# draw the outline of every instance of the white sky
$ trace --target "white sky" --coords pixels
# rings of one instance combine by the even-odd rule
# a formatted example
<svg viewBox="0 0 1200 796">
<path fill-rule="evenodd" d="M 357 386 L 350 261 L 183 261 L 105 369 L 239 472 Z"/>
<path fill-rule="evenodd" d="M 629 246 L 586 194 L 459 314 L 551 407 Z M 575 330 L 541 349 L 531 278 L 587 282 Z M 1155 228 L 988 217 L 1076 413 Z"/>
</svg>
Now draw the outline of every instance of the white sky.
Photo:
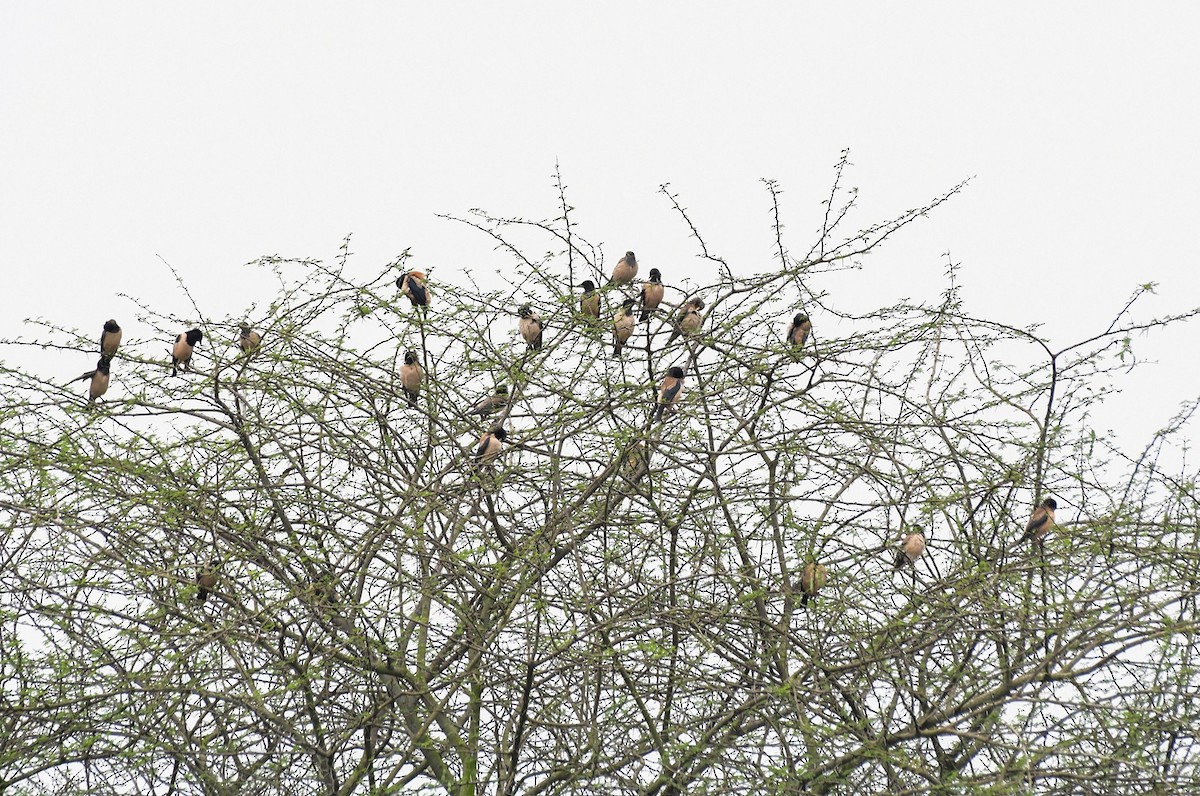
<svg viewBox="0 0 1200 796">
<path fill-rule="evenodd" d="M 969 310 L 1022 327 L 1041 322 L 1054 343 L 1065 344 L 1101 331 L 1138 283 L 1158 281 L 1160 293 L 1137 314 L 1142 318 L 1200 305 L 1193 230 L 1200 213 L 1200 6 L 1190 3 L 1143 5 L 1091 3 L 742 3 L 303 4 L 299 3 L 17 3 L 0 4 L 0 256 L 7 289 L 0 293 L 0 338 L 34 334 L 21 319 L 37 317 L 99 333 L 104 318 L 117 317 L 136 345 L 135 309 L 123 292 L 186 318 L 191 311 L 158 256 L 177 266 L 208 314 L 236 313 L 271 294 L 237 287 L 243 263 L 264 254 L 331 259 L 348 232 L 361 273 L 372 272 L 407 247 L 444 282 L 460 267 L 503 268 L 508 261 L 480 235 L 434 216 L 482 207 L 498 215 L 544 218 L 557 212 L 551 174 L 559 161 L 582 234 L 603 246 L 610 265 L 627 247 L 668 279 L 696 265 L 696 250 L 657 187 L 670 181 L 714 250 L 748 273 L 770 267 L 773 241 L 762 176 L 782 183 L 785 223 L 795 253 L 808 250 L 840 150 L 850 148 L 865 224 L 892 216 L 974 176 L 968 191 L 867 260 L 878 296 L 846 296 L 856 309 L 902 296 L 935 299 L 947 250 L 959 264 Z M 1156 360 L 1112 407 L 1110 422 L 1143 433 L 1159 426 L 1180 401 L 1200 395 L 1196 356 L 1198 325 L 1135 340 L 1140 355 Z M 67 377 L 93 366 L 93 359 L 54 355 L 45 366 Z M 143 342 L 160 355 L 167 341 Z M 0 348 L 9 360 L 28 354 Z"/>
</svg>

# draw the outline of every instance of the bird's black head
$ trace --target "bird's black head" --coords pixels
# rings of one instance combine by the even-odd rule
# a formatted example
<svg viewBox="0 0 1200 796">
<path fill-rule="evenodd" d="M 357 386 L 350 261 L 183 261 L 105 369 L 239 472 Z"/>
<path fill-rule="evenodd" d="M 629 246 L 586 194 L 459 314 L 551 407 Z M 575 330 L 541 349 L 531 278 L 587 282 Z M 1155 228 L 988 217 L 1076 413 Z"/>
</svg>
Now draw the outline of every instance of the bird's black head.
<svg viewBox="0 0 1200 796">
<path fill-rule="evenodd" d="M 518 313 L 521 318 L 531 317 L 532 313 L 532 309 L 530 305 L 526 304 L 520 307 Z"/>
<path fill-rule="evenodd" d="M 498 440 L 503 441 L 507 439 L 507 434 L 506 430 L 502 427 L 496 427 L 492 432 L 493 436 Z"/>
<path fill-rule="evenodd" d="M 497 386 L 495 391 L 497 395 L 505 395 L 508 393 L 508 389 L 506 385 L 502 384 Z"/>
<path fill-rule="evenodd" d="M 104 323 L 103 330 L 108 333 L 114 333 L 120 331 L 120 327 L 114 319 L 110 319 Z"/>
<path fill-rule="evenodd" d="M 677 379 L 681 379 L 685 377 L 685 373 L 682 367 L 676 366 L 672 366 L 668 371 L 668 375 Z"/>
<path fill-rule="evenodd" d="M 412 365 L 418 362 L 418 357 L 416 352 L 412 351 L 408 351 L 405 356 L 404 361 L 406 365 Z"/>
<path fill-rule="evenodd" d="M 622 306 L 626 309 L 630 309 L 636 304 L 636 300 L 632 298 L 628 298 L 623 301 Z"/>
<path fill-rule="evenodd" d="M 212 558 L 209 562 L 209 566 L 214 569 L 220 567 L 220 559 L 216 558 Z"/>
<path fill-rule="evenodd" d="M 406 273 L 400 276 L 396 281 L 397 288 L 403 290 L 404 285 L 404 281 L 408 274 Z"/>
<path fill-rule="evenodd" d="M 632 263 L 636 262 L 636 258 L 633 251 L 627 251 L 625 254 L 625 258 L 627 262 Z"/>
<path fill-rule="evenodd" d="M 195 347 L 203 338 L 203 334 L 201 330 L 197 329 L 193 329 L 186 332 L 185 337 L 189 345 Z"/>
<path fill-rule="evenodd" d="M 793 326 L 799 326 L 808 321 L 809 320 L 808 316 L 803 313 L 797 313 L 793 320 Z"/>
<path fill-rule="evenodd" d="M 596 286 L 592 280 L 586 280 L 579 285 L 585 292 L 590 292 L 595 290 Z"/>
<path fill-rule="evenodd" d="M 239 328 L 242 337 L 246 337 L 250 335 L 251 331 L 251 327 L 246 323 L 242 323 Z"/>
<path fill-rule="evenodd" d="M 1057 505 L 1056 501 L 1052 498 L 1046 498 L 1043 502 L 1043 506 L 1053 511 L 1057 509 Z"/>
<path fill-rule="evenodd" d="M 702 310 L 705 306 L 703 299 L 699 297 L 695 297 L 689 301 L 689 304 L 697 310 Z"/>
<path fill-rule="evenodd" d="M 103 375 L 110 375 L 110 364 L 108 359 L 101 357 L 98 362 L 96 370 Z"/>
<path fill-rule="evenodd" d="M 650 281 L 656 283 L 661 282 L 661 274 L 658 268 L 652 268 L 649 273 L 649 277 Z"/>
</svg>

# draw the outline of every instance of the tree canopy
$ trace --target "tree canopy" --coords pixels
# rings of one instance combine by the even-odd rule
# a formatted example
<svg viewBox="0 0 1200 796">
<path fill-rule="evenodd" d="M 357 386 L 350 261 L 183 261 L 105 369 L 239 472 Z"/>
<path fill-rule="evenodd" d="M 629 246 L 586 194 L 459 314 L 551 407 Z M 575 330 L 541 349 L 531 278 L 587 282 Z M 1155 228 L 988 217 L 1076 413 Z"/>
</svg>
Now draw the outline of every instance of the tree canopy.
<svg viewBox="0 0 1200 796">
<path fill-rule="evenodd" d="M 172 318 L 143 303 L 110 362 L 114 391 L 90 403 L 57 375 L 4 365 L 0 436 L 0 792 L 29 793 L 865 794 L 1197 793 L 1196 606 L 1200 562 L 1194 471 L 1160 466 L 1160 455 L 1183 439 L 1192 403 L 1135 453 L 1089 425 L 1089 413 L 1129 368 L 1136 333 L 1186 322 L 1196 311 L 1140 320 L 1138 297 L 1066 345 L 974 314 L 962 303 L 952 262 L 941 296 L 851 313 L 824 286 L 832 273 L 885 266 L 862 258 L 962 189 L 855 232 L 843 158 L 805 254 L 794 253 L 784 233 L 777 185 L 766 183 L 776 257 L 758 265 L 717 257 L 668 185 L 662 190 L 715 279 L 698 284 L 685 266 L 646 259 L 633 282 L 609 282 L 620 252 L 588 243 L 560 184 L 561 214 L 541 221 L 474 213 L 454 220 L 494 241 L 502 275 L 486 279 L 409 253 L 366 273 L 345 247 L 335 262 L 262 258 L 280 287 L 259 318 L 236 308 Z M 661 268 L 666 297 L 613 357 L 613 321 L 626 297 L 637 300 L 649 267 Z M 86 367 L 97 353 L 93 329 L 50 325 L 31 344 L 75 350 Z M 192 327 L 204 331 L 188 370 L 173 377 L 162 350 Z M 1021 540 L 1027 519 L 1046 496 L 1057 500 L 1057 517 L 1044 540 Z M 520 337 L 517 311 L 527 303 L 543 324 L 539 348 Z M 670 338 L 691 298 L 702 299 L 700 329 Z M 415 306 L 396 279 L 421 271 L 429 306 Z M 413 406 L 401 373 L 410 350 L 424 374 Z M 901 537 L 919 531 L 926 547 L 910 566 L 897 559 Z M 498 427 L 508 432 L 498 456 L 479 462 L 480 438 Z M 599 319 L 579 311 L 583 279 L 600 286 Z M 673 366 L 685 373 L 674 402 L 663 404 L 662 384 Z M 812 324 L 801 346 L 788 336 L 798 313 Z M 508 399 L 471 411 L 502 387 Z"/>
</svg>

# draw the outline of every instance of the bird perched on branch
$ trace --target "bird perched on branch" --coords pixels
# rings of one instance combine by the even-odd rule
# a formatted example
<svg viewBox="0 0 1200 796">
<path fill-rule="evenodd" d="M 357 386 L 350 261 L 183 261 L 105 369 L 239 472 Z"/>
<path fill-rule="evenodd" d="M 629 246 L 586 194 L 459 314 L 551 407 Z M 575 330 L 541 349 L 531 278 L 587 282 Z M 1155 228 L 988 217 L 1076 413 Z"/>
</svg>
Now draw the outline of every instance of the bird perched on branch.
<svg viewBox="0 0 1200 796">
<path fill-rule="evenodd" d="M 815 562 L 808 562 L 802 570 L 799 583 L 800 589 L 802 593 L 801 606 L 806 608 L 811 599 L 815 598 L 820 589 L 827 583 L 827 571 L 825 567 Z"/>
<path fill-rule="evenodd" d="M 1055 512 L 1058 503 L 1052 498 L 1046 498 L 1033 512 L 1026 526 L 1020 541 L 1023 542 L 1032 539 L 1040 543 L 1055 524 Z"/>
<path fill-rule="evenodd" d="M 504 408 L 507 404 L 509 399 L 507 385 L 501 384 L 496 386 L 495 391 L 492 395 L 487 396 L 476 403 L 470 411 L 470 414 L 476 414 L 482 417 L 496 412 Z"/>
<path fill-rule="evenodd" d="M 218 575 L 220 564 L 219 559 L 214 558 L 209 561 L 207 567 L 202 567 L 197 569 L 196 577 L 197 593 L 197 600 L 200 604 L 205 602 L 210 592 L 215 591 L 218 583 Z"/>
<path fill-rule="evenodd" d="M 79 377 L 71 380 L 72 384 L 79 381 L 90 380 L 88 387 L 89 404 L 104 395 L 110 385 L 110 360 L 101 355 L 96 368 L 83 374 Z"/>
<path fill-rule="evenodd" d="M 641 308 L 640 321 L 645 323 L 662 302 L 664 295 L 664 287 L 661 281 L 661 274 L 658 268 L 652 268 L 649 273 L 649 281 L 643 284 L 640 295 Z"/>
<path fill-rule="evenodd" d="M 262 335 L 254 330 L 247 324 L 242 323 L 240 327 L 239 345 L 242 351 L 249 353 L 258 349 L 261 344 L 262 339 Z"/>
<path fill-rule="evenodd" d="M 625 345 L 632 335 L 635 327 L 635 320 L 633 312 L 633 308 L 636 303 L 634 299 L 626 299 L 614 319 L 614 356 L 620 357 Z"/>
<path fill-rule="evenodd" d="M 674 404 L 682 397 L 685 372 L 681 367 L 673 366 L 668 371 L 661 384 L 657 401 L 653 416 L 655 420 L 662 418 L 668 410 L 674 411 Z"/>
<path fill-rule="evenodd" d="M 100 339 L 100 352 L 101 358 L 107 361 L 111 361 L 118 349 L 122 336 L 122 330 L 115 320 L 111 319 L 104 323 L 103 328 L 102 335 Z"/>
<path fill-rule="evenodd" d="M 601 302 L 601 298 L 600 294 L 592 280 L 586 280 L 578 286 L 584 290 L 580 300 L 580 314 L 591 319 L 598 319 L 600 316 Z"/>
<path fill-rule="evenodd" d="M 507 438 L 507 433 L 503 427 L 497 427 L 482 435 L 474 451 L 474 462 L 478 465 L 489 463 L 501 454 L 503 447 L 503 443 Z"/>
<path fill-rule="evenodd" d="M 419 393 L 424 374 L 417 355 L 415 351 L 408 351 L 405 356 L 404 363 L 400 368 L 399 374 L 401 385 L 407 399 L 408 405 L 413 408 L 417 407 Z"/>
<path fill-rule="evenodd" d="M 543 324 L 537 313 L 533 311 L 530 305 L 526 304 L 520 307 L 518 314 L 520 318 L 518 325 L 520 333 L 526 342 L 529 350 L 537 351 L 542 349 Z"/>
<path fill-rule="evenodd" d="M 192 329 L 178 336 L 171 351 L 172 361 L 172 376 L 176 375 L 180 367 L 186 371 L 191 371 L 191 361 L 195 347 L 203 340 L 203 332 L 198 329 Z"/>
<path fill-rule="evenodd" d="M 425 273 L 418 270 L 413 270 L 402 275 L 397 281 L 397 286 L 410 301 L 414 307 L 428 308 L 430 301 L 430 292 L 427 286 Z"/>
<path fill-rule="evenodd" d="M 633 251 L 627 251 L 624 256 L 618 262 L 614 268 L 611 278 L 611 282 L 619 284 L 626 284 L 632 281 L 636 277 L 638 270 L 638 264 L 635 255 Z"/>
<path fill-rule="evenodd" d="M 786 338 L 788 343 L 795 349 L 801 349 L 805 344 L 812 329 L 812 325 L 808 316 L 802 313 L 797 313 L 788 327 Z"/>
<path fill-rule="evenodd" d="M 702 324 L 702 317 L 700 313 L 705 305 L 703 300 L 698 297 L 693 297 L 687 301 L 675 317 L 675 327 L 668 340 L 668 345 L 672 342 L 681 334 L 692 336 L 698 333 Z"/>
<path fill-rule="evenodd" d="M 917 559 L 921 557 L 925 551 L 926 547 L 925 539 L 922 532 L 922 528 L 914 525 L 911 532 L 903 536 L 895 560 L 894 569 L 899 571 L 905 564 L 913 565 Z"/>
</svg>

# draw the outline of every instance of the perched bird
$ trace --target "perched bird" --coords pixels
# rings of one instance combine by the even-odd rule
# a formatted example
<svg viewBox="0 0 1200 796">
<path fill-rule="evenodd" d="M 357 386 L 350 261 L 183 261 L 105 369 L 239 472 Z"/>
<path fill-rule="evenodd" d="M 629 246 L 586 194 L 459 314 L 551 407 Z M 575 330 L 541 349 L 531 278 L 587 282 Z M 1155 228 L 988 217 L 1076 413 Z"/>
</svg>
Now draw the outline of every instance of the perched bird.
<svg viewBox="0 0 1200 796">
<path fill-rule="evenodd" d="M 100 355 L 104 360 L 109 361 L 114 357 L 118 349 L 122 336 L 122 330 L 115 320 L 111 319 L 104 323 L 103 328 L 102 335 L 100 339 Z"/>
<path fill-rule="evenodd" d="M 913 526 L 912 531 L 903 537 L 895 559 L 894 569 L 898 570 L 906 564 L 912 564 L 925 553 L 926 546 L 921 527 Z"/>
<path fill-rule="evenodd" d="M 600 315 L 601 302 L 601 298 L 600 294 L 592 280 L 586 280 L 578 286 L 584 290 L 580 300 L 580 313 L 586 317 L 594 319 L 598 319 Z"/>
<path fill-rule="evenodd" d="M 197 569 L 196 578 L 196 584 L 198 588 L 197 597 L 197 601 L 201 603 L 205 602 L 210 592 L 215 591 L 218 581 L 218 573 L 220 565 L 220 560 L 215 558 L 210 560 L 207 567 L 202 567 Z"/>
<path fill-rule="evenodd" d="M 677 366 L 673 366 L 668 371 L 661 384 L 656 407 L 653 416 L 656 420 L 662 418 L 667 409 L 673 407 L 683 393 L 683 384 L 685 376 L 684 370 Z"/>
<path fill-rule="evenodd" d="M 812 325 L 808 316 L 802 313 L 797 313 L 789 325 L 786 337 L 788 343 L 796 349 L 802 348 L 806 342 L 812 329 Z"/>
<path fill-rule="evenodd" d="M 262 338 L 261 334 L 251 329 L 249 325 L 245 324 L 241 324 L 240 329 L 239 346 L 243 351 L 248 353 L 257 350 L 261 344 Z"/>
<path fill-rule="evenodd" d="M 618 262 L 614 268 L 611 278 L 611 282 L 622 284 L 629 283 L 636 277 L 638 269 L 638 264 L 634 252 L 628 250 Z"/>
<path fill-rule="evenodd" d="M 702 324 L 702 317 L 699 312 L 705 307 L 704 301 L 699 296 L 688 300 L 675 319 L 675 327 L 668 340 L 668 344 L 674 341 L 681 333 L 691 336 L 699 332 Z"/>
<path fill-rule="evenodd" d="M 507 386 L 503 384 L 496 386 L 494 393 L 482 399 L 470 410 L 470 414 L 476 414 L 482 417 L 500 410 L 506 406 L 509 399 Z"/>
<path fill-rule="evenodd" d="M 86 372 L 71 382 L 90 380 L 88 389 L 89 403 L 93 402 L 107 391 L 110 381 L 110 360 L 102 356 L 98 361 L 96 369 Z"/>
<path fill-rule="evenodd" d="M 818 592 L 827 583 L 827 571 L 825 567 L 815 562 L 808 562 L 802 570 L 799 583 L 802 594 L 801 603 L 802 607 L 807 607 L 810 599 L 815 598 Z"/>
<path fill-rule="evenodd" d="M 620 357 L 625 345 L 632 335 L 635 327 L 635 320 L 633 312 L 633 308 L 636 303 L 634 299 L 626 299 L 614 319 L 614 356 Z"/>
<path fill-rule="evenodd" d="M 195 348 L 203 339 L 203 333 L 198 329 L 193 329 L 179 335 L 176 340 L 171 352 L 172 358 L 172 376 L 176 376 L 180 365 L 186 372 L 191 370 L 190 364 Z"/>
<path fill-rule="evenodd" d="M 1022 542 L 1032 539 L 1040 543 L 1055 523 L 1055 512 L 1058 503 L 1052 498 L 1046 498 L 1033 512 L 1025 528 L 1024 534 L 1021 538 Z"/>
<path fill-rule="evenodd" d="M 400 369 L 400 382 L 410 407 L 417 407 L 420 388 L 424 374 L 416 353 L 410 350 L 405 356 L 404 363 Z"/>
<path fill-rule="evenodd" d="M 526 342 L 529 350 L 537 351 L 542 349 L 542 342 L 543 324 L 536 312 L 533 311 L 530 305 L 526 304 L 519 308 L 519 331 Z"/>
<path fill-rule="evenodd" d="M 503 448 L 503 443 L 507 437 L 507 433 L 503 427 L 497 427 L 482 435 L 474 452 L 474 461 L 477 465 L 487 463 L 499 456 Z"/>
<path fill-rule="evenodd" d="M 636 484 L 646 475 L 649 469 L 650 453 L 643 441 L 637 441 L 625 452 L 621 466 L 621 472 L 625 479 L 631 483 Z"/>
<path fill-rule="evenodd" d="M 641 307 L 640 321 L 645 323 L 662 302 L 664 295 L 664 287 L 661 281 L 661 274 L 658 268 L 652 268 L 649 273 L 649 281 L 643 284 L 640 295 Z"/>
<path fill-rule="evenodd" d="M 402 275 L 397 281 L 397 286 L 410 300 L 414 307 L 428 308 L 430 301 L 430 294 L 426 284 L 426 275 L 421 271 L 413 270 Z"/>
</svg>

